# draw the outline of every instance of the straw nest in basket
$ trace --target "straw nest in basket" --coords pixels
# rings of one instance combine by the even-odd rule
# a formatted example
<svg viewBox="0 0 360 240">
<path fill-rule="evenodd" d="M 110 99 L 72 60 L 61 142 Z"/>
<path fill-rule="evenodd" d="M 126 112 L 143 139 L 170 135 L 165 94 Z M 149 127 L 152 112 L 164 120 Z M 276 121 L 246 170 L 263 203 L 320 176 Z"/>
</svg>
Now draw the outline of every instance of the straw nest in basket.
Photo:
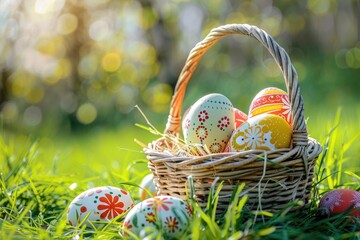
<svg viewBox="0 0 360 240">
<path fill-rule="evenodd" d="M 169 195 L 186 199 L 190 175 L 193 182 L 193 191 L 192 195 L 201 206 L 206 206 L 208 197 L 211 192 L 212 184 L 218 185 L 222 181 L 222 186 L 218 201 L 218 213 L 223 213 L 227 209 L 234 190 L 241 183 L 246 183 L 245 188 L 242 194 L 248 195 L 247 207 L 253 210 L 277 211 L 286 207 L 292 203 L 300 201 L 305 205 L 309 204 L 316 160 L 321 151 L 321 146 L 316 140 L 308 137 L 304 116 L 304 109 L 303 100 L 300 91 L 297 74 L 286 51 L 282 48 L 264 31 L 255 26 L 243 24 L 232 24 L 222 26 L 214 29 L 200 42 L 192 49 L 180 75 L 175 89 L 170 108 L 170 112 L 166 128 L 162 137 L 148 145 L 145 149 L 145 153 L 149 161 L 148 166 L 154 176 L 154 181 L 159 195 Z M 271 151 L 259 150 L 251 150 L 236 152 L 210 153 L 206 146 L 185 144 L 179 137 L 181 125 L 181 110 L 187 84 L 202 57 L 210 47 L 223 37 L 235 34 L 246 35 L 260 42 L 270 53 L 278 65 L 284 77 L 291 108 L 292 121 L 292 139 L 290 147 Z"/>
</svg>

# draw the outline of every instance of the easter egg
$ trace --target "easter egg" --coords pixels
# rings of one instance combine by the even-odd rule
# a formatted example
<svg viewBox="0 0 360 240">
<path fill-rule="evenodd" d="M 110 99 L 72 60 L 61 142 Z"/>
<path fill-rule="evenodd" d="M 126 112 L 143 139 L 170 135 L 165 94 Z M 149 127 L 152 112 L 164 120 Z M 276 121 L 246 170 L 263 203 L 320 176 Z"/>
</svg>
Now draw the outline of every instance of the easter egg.
<svg viewBox="0 0 360 240">
<path fill-rule="evenodd" d="M 192 105 L 182 123 L 182 127 L 184 135 L 185 144 L 199 144 L 206 145 L 211 153 L 218 153 L 223 151 L 235 127 L 234 112 L 233 107 L 229 99 L 220 94 L 213 93 L 202 97 Z"/>
<path fill-rule="evenodd" d="M 285 119 L 291 126 L 292 122 L 291 108 L 288 95 L 286 92 L 278 88 L 273 87 L 269 87 L 260 91 L 254 98 L 250 104 L 249 113 L 249 118 L 265 113 L 269 113 L 278 115 Z"/>
<path fill-rule="evenodd" d="M 179 238 L 187 228 L 189 223 L 189 219 L 192 214 L 190 206 L 184 201 L 178 198 L 170 196 L 156 196 L 156 197 L 147 199 L 139 203 L 132 208 L 126 216 L 123 225 L 124 235 L 126 235 L 127 229 L 144 240 L 145 228 L 153 228 L 159 231 L 161 231 L 165 239 Z"/>
<path fill-rule="evenodd" d="M 360 219 L 360 193 L 354 190 L 346 189 L 337 189 L 329 192 L 324 195 L 320 200 L 319 207 L 321 211 L 321 215 L 334 215 L 342 213 L 346 211 L 346 210 L 350 210 L 350 215 Z"/>
<path fill-rule="evenodd" d="M 185 119 L 189 112 L 191 108 L 191 107 L 192 106 L 188 107 L 185 111 L 183 115 L 183 119 Z"/>
<path fill-rule="evenodd" d="M 248 117 L 245 113 L 240 110 L 236 108 L 234 108 L 235 125 L 235 129 L 237 128 L 245 122 L 248 118 Z"/>
<path fill-rule="evenodd" d="M 229 145 L 232 152 L 236 152 L 246 150 L 273 150 L 283 148 L 289 148 L 291 141 L 292 131 L 288 123 L 284 119 L 277 115 L 271 114 L 263 114 L 250 118 L 238 128 L 234 131 L 230 139 Z"/>
<path fill-rule="evenodd" d="M 230 141 L 229 141 L 224 150 L 224 152 L 231 152 L 231 150 Z"/>
<path fill-rule="evenodd" d="M 142 180 L 140 186 L 141 187 L 139 190 L 139 197 L 141 201 L 142 201 L 150 197 L 151 197 L 147 192 L 147 191 L 151 193 L 153 195 L 151 196 L 156 196 L 156 192 L 155 185 L 153 181 L 153 175 L 151 174 L 147 174 Z"/>
<path fill-rule="evenodd" d="M 107 222 L 124 213 L 130 209 L 134 206 L 133 200 L 127 191 L 116 187 L 108 186 L 104 186 L 100 187 L 92 188 L 82 193 L 75 198 L 70 204 L 67 213 L 67 221 L 69 225 L 74 226 L 79 225 L 86 217 L 85 223 L 89 227 L 93 226 L 97 227 L 101 223 Z"/>
</svg>

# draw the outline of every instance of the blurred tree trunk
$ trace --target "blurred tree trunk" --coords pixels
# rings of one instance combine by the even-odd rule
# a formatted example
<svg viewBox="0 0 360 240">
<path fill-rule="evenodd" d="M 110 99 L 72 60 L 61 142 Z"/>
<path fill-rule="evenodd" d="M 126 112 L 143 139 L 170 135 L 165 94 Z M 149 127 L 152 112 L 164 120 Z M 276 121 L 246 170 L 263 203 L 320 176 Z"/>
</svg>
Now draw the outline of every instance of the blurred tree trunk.
<svg viewBox="0 0 360 240">
<path fill-rule="evenodd" d="M 81 77 L 78 71 L 78 67 L 81 60 L 81 50 L 83 46 L 84 41 L 87 40 L 87 28 L 85 25 L 86 20 L 84 19 L 89 18 L 87 13 L 87 9 L 83 7 L 82 1 L 79 1 L 79 3 L 75 3 L 67 4 L 67 11 L 77 17 L 78 23 L 77 27 L 74 32 L 67 36 L 66 41 L 67 39 L 67 44 L 68 48 L 67 53 L 67 57 L 70 59 L 72 68 L 71 73 L 69 77 L 69 86 L 75 95 L 78 95 L 81 85 Z"/>
<path fill-rule="evenodd" d="M 358 39 L 360 39 L 360 0 L 357 0 L 355 4 L 355 2 L 353 2 L 354 6 L 353 9 L 355 10 L 354 12 L 357 19 L 357 29 Z"/>
<path fill-rule="evenodd" d="M 178 34 L 176 29 L 178 28 L 177 21 L 169 21 L 163 16 L 161 11 L 157 7 L 153 0 L 139 0 L 140 4 L 142 5 L 143 9 L 151 9 L 156 12 L 156 14 L 158 17 L 155 24 L 150 28 L 146 30 L 146 36 L 150 44 L 156 48 L 157 54 L 157 60 L 160 65 L 160 70 L 158 75 L 160 82 L 165 82 L 169 84 L 174 88 L 177 80 L 178 75 L 180 72 L 180 66 L 178 65 L 174 56 L 176 56 L 177 42 Z M 169 32 L 170 28 L 173 32 Z M 175 31 L 177 34 L 174 34 Z"/>
<path fill-rule="evenodd" d="M 7 100 L 6 97 L 7 99 L 6 86 L 6 82 L 9 75 L 9 74 L 5 69 L 1 69 L 0 72 L 1 70 L 0 79 L 0 106 Z"/>
<path fill-rule="evenodd" d="M 14 38 L 9 38 L 8 33 L 9 35 L 8 21 L 6 21 L 10 18 L 14 19 L 18 22 L 20 21 L 20 17 L 23 12 L 23 0 L 17 2 L 17 6 L 9 11 L 8 8 L 10 4 L 10 0 L 9 2 L 4 1 L 0 3 L 0 12 L 5 21 L 0 23 L 4 25 L 2 26 L 5 30 L 0 39 L 0 44 L 6 46 L 1 49 L 8 49 L 9 52 L 4 59 L 4 57 L 2 52 L 0 52 L 1 56 L 3 59 L 0 63 L 0 106 L 6 101 L 7 101 L 11 93 L 8 92 L 8 79 L 14 71 L 14 69 L 11 69 L 9 62 L 14 61 L 15 47 L 16 40 L 13 40 L 18 37 L 19 33 L 15 34 L 17 35 L 12 37 Z"/>
</svg>

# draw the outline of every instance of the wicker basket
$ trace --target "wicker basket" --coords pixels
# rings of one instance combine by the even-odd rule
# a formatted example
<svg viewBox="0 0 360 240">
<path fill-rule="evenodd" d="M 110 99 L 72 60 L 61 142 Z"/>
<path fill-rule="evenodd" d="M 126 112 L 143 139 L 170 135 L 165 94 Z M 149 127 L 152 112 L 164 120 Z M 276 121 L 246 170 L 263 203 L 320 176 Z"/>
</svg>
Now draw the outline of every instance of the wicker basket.
<svg viewBox="0 0 360 240">
<path fill-rule="evenodd" d="M 263 44 L 273 57 L 279 66 L 284 77 L 291 106 L 293 121 L 292 143 L 290 148 L 271 151 L 256 150 L 210 154 L 191 157 L 173 153 L 174 141 L 163 137 L 149 144 L 145 151 L 148 161 L 148 166 L 154 176 L 154 182 L 159 195 L 169 195 L 186 199 L 188 186 L 188 177 L 192 176 L 195 191 L 194 196 L 200 206 L 206 206 L 209 193 L 211 192 L 211 183 L 217 178 L 218 182 L 224 182 L 218 200 L 218 213 L 223 213 L 228 207 L 235 186 L 242 182 L 246 184 L 243 193 L 249 196 L 247 204 L 249 209 L 256 210 L 276 211 L 287 207 L 290 203 L 301 200 L 306 206 L 309 202 L 314 174 L 314 168 L 316 160 L 322 149 L 317 141 L 308 137 L 304 117 L 303 101 L 300 91 L 297 74 L 286 51 L 282 48 L 264 31 L 255 26 L 244 24 L 230 24 L 213 29 L 207 36 L 192 49 L 178 79 L 171 104 L 170 112 L 165 133 L 177 139 L 181 128 L 181 115 L 182 103 L 187 84 L 197 66 L 200 59 L 213 44 L 223 37 L 234 34 L 248 35 Z"/>
</svg>

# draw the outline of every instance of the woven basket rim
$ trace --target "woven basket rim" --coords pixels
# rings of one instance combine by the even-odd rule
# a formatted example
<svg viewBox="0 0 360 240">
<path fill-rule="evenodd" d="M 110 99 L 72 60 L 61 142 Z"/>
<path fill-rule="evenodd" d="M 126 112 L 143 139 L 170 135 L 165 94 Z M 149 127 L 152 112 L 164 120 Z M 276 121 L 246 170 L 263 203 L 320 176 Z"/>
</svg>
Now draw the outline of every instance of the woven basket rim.
<svg viewBox="0 0 360 240">
<path fill-rule="evenodd" d="M 307 161 L 316 158 L 323 149 L 317 140 L 309 137 L 307 146 L 306 147 L 306 151 L 299 155 L 299 147 L 293 148 L 283 148 L 270 151 L 262 150 L 251 150 L 236 152 L 228 152 L 214 153 L 198 156 L 174 155 L 172 152 L 159 150 L 158 144 L 162 144 L 166 139 L 161 138 L 156 140 L 149 144 L 147 148 L 144 148 L 144 152 L 147 156 L 148 160 L 156 164 L 161 163 L 166 165 L 174 169 L 178 169 L 189 168 L 193 169 L 206 168 L 212 168 L 233 161 L 240 163 L 244 166 L 251 164 L 262 158 L 271 161 L 264 161 L 265 165 L 278 164 L 281 168 L 284 161 L 285 163 L 288 159 L 297 158 L 302 158 L 305 165 L 309 165 Z"/>
</svg>

